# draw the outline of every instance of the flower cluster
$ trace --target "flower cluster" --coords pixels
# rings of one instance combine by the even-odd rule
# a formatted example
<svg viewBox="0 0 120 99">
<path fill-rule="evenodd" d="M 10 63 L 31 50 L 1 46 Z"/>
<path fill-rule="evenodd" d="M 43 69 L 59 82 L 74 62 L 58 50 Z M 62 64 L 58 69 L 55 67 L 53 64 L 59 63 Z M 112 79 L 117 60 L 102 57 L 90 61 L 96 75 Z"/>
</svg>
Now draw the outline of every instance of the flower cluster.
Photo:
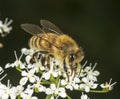
<svg viewBox="0 0 120 99">
<path fill-rule="evenodd" d="M 1 37 L 5 37 L 8 33 L 9 34 L 12 29 L 12 26 L 9 25 L 13 22 L 13 20 L 9 20 L 9 22 L 7 17 L 5 20 L 5 22 L 4 22 L 0 20 L 0 33 Z M 3 46 L 2 42 L 1 44 L 0 42 L 0 48 L 4 47 Z"/>
<path fill-rule="evenodd" d="M 88 65 L 87 66 L 87 62 L 81 66 L 80 63 L 77 68 L 77 74 L 73 73 L 73 75 L 67 75 L 66 72 L 61 69 L 60 62 L 56 60 L 52 57 L 49 58 L 49 65 L 48 63 L 48 59 L 44 60 L 44 64 L 43 65 L 43 60 L 45 56 L 45 54 L 36 52 L 34 50 L 30 49 L 23 48 L 21 51 L 22 53 L 20 57 L 18 59 L 16 52 L 15 53 L 16 60 L 15 62 L 10 64 L 11 63 L 6 64 L 5 68 L 16 68 L 21 74 L 21 78 L 18 86 L 11 86 L 8 79 L 8 84 L 7 86 L 1 83 L 0 86 L 0 98 L 3 99 L 9 99 L 7 98 L 16 99 L 16 98 L 23 99 L 38 99 L 35 95 L 34 97 L 34 93 L 38 93 L 43 92 L 46 94 L 46 99 L 58 99 L 58 97 L 69 99 L 71 99 L 72 98 L 68 95 L 66 90 L 74 91 L 78 91 L 82 92 L 80 99 L 89 99 L 89 96 L 88 98 L 87 93 L 92 92 L 101 93 L 110 92 L 108 91 L 112 90 L 113 86 L 116 82 L 112 84 L 111 83 L 111 79 L 109 83 L 101 84 L 100 85 L 97 81 L 97 77 L 99 76 L 100 72 L 96 70 L 95 71 L 96 63 L 93 67 L 91 63 Z M 23 63 L 22 59 L 25 58 L 25 60 Z M 31 60 L 33 60 L 35 61 L 31 63 Z M 36 54 L 36 58 L 35 56 Z"/>
<path fill-rule="evenodd" d="M 13 29 L 11 28 L 13 27 L 9 26 L 13 21 L 14 20 L 9 20 L 8 22 L 8 18 L 6 18 L 4 24 L 0 19 L 0 33 L 2 37 L 3 35 L 3 37 L 10 33 L 10 31 Z"/>
</svg>

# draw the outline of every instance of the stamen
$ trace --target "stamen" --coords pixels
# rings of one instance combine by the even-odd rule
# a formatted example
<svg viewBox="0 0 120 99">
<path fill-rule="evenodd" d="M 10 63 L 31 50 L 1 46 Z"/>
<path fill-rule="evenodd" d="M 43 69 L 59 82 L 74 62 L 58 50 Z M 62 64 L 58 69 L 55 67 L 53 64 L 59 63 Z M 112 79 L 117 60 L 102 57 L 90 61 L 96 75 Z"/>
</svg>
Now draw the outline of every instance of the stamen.
<svg viewBox="0 0 120 99">
<path fill-rule="evenodd" d="M 16 60 L 18 60 L 17 54 L 15 50 L 14 53 Z"/>
<path fill-rule="evenodd" d="M 0 83 L 7 75 L 6 73 L 1 79 L 0 77 Z"/>
<path fill-rule="evenodd" d="M 97 65 L 97 63 L 95 63 L 92 69 L 92 72 L 94 70 Z"/>
</svg>

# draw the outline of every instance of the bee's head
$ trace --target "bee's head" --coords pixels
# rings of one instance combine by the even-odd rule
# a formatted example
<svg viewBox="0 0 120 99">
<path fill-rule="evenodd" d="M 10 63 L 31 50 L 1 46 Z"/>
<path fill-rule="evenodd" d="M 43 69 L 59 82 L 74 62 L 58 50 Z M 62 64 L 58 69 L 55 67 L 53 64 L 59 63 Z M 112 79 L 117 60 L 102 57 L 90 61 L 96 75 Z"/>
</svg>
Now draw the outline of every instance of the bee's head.
<svg viewBox="0 0 120 99">
<path fill-rule="evenodd" d="M 71 53 L 67 56 L 67 62 L 69 65 L 73 65 L 77 64 L 82 61 L 82 60 L 84 57 L 84 53 L 82 49 L 83 48 L 80 48 L 75 51 Z"/>
</svg>

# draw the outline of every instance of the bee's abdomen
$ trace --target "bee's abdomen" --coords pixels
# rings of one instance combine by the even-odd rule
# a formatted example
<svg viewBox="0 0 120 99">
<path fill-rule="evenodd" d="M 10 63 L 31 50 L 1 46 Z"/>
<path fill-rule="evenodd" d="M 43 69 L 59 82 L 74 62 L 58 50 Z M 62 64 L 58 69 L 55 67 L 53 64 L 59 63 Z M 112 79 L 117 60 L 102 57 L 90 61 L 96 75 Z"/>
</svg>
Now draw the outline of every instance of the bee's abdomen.
<svg viewBox="0 0 120 99">
<path fill-rule="evenodd" d="M 54 36 L 50 35 L 52 34 L 44 35 L 45 34 L 41 35 L 37 35 L 36 37 L 36 35 L 30 38 L 29 42 L 29 46 L 34 49 L 37 50 L 44 50 L 51 51 L 52 49 L 52 44 L 53 44 L 55 40 Z M 53 38 L 54 38 L 54 39 L 53 40 Z"/>
<path fill-rule="evenodd" d="M 29 46 L 34 49 L 39 50 L 39 49 L 43 49 L 42 39 L 40 37 L 34 36 L 31 38 L 30 38 L 29 42 Z"/>
</svg>

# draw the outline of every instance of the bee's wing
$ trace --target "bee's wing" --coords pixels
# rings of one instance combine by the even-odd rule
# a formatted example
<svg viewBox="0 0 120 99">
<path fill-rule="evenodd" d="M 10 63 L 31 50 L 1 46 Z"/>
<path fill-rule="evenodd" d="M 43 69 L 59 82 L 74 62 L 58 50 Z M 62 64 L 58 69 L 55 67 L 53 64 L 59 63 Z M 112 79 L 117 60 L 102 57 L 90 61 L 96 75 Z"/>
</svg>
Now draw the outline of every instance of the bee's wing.
<svg viewBox="0 0 120 99">
<path fill-rule="evenodd" d="M 21 24 L 21 28 L 27 32 L 33 35 L 41 33 L 45 33 L 44 32 L 38 25 L 30 24 L 26 24 L 28 23 L 24 24 Z"/>
<path fill-rule="evenodd" d="M 43 30 L 46 32 L 50 32 L 55 33 L 61 35 L 59 34 L 63 34 L 63 32 L 55 25 L 49 21 L 47 20 L 40 20 L 41 25 Z"/>
</svg>

